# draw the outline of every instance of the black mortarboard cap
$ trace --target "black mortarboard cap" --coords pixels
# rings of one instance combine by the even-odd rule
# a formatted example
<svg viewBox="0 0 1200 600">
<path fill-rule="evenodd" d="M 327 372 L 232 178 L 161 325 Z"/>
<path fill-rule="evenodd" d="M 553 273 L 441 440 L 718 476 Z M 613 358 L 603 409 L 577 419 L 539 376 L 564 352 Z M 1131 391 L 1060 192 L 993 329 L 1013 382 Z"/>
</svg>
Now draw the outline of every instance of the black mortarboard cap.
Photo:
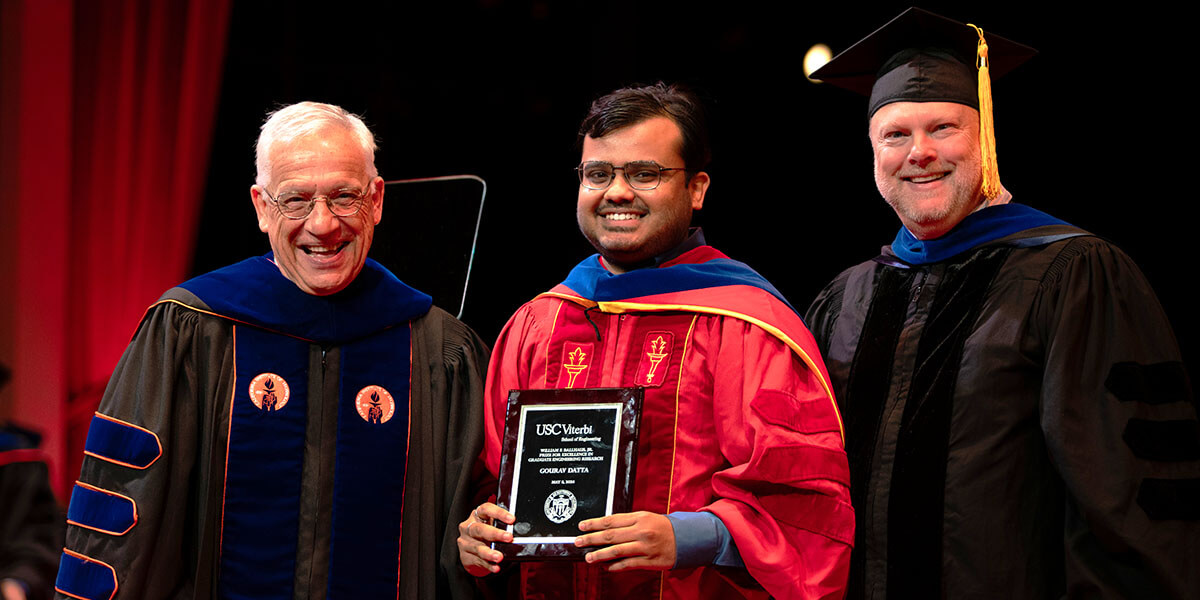
<svg viewBox="0 0 1200 600">
<path fill-rule="evenodd" d="M 979 100 L 976 51 L 981 35 L 971 26 L 914 7 L 909 9 L 838 55 L 812 74 L 813 78 L 870 97 L 868 116 L 873 115 L 881 106 L 898 101 L 930 102 L 939 101 L 960 103 L 979 109 Z M 1000 37 L 988 32 L 986 36 L 988 64 L 992 78 L 1001 77 L 1036 54 L 1033 48 Z"/>
</svg>

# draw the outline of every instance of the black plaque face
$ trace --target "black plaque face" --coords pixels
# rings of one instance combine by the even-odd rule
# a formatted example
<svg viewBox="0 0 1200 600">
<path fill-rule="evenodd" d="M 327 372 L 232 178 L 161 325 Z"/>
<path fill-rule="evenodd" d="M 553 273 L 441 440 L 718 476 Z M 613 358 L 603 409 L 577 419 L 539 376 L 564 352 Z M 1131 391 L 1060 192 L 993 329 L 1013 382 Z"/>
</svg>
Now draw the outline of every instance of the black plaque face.
<svg viewBox="0 0 1200 600">
<path fill-rule="evenodd" d="M 611 388 L 607 389 L 523 390 L 510 392 L 498 498 L 501 505 L 509 508 L 517 518 L 516 524 L 507 527 L 514 537 L 513 544 L 497 544 L 496 548 L 515 559 L 579 558 L 589 550 L 573 546 L 580 521 L 628 510 L 633 476 L 632 462 L 636 454 L 636 432 L 643 390 L 636 388 Z"/>
</svg>

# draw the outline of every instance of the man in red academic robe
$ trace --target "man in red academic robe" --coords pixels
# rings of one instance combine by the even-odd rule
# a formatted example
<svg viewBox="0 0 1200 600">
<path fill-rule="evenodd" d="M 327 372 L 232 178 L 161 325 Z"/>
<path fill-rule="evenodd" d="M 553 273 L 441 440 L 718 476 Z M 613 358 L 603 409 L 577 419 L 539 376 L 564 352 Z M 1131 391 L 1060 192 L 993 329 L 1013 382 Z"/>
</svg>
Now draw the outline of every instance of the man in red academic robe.
<svg viewBox="0 0 1200 600">
<path fill-rule="evenodd" d="M 498 473 L 508 391 L 528 388 L 644 387 L 632 512 L 581 521 L 575 545 L 592 549 L 582 562 L 522 563 L 518 587 L 524 597 L 679 598 L 727 597 L 840 598 L 844 590 L 854 526 L 840 420 L 822 360 L 805 325 L 773 286 L 751 269 L 706 245 L 700 230 L 688 232 L 692 211 L 701 208 L 711 179 L 703 170 L 709 154 L 700 104 L 690 92 L 664 84 L 618 90 L 596 101 L 581 128 L 582 148 L 577 215 L 582 232 L 599 252 L 580 263 L 563 283 L 520 308 L 500 334 L 488 373 L 483 464 L 493 477 Z M 519 517 L 492 503 L 483 503 L 460 526 L 459 555 L 466 570 L 480 577 L 502 571 L 502 555 L 487 544 L 513 540 L 506 528 Z"/>
</svg>

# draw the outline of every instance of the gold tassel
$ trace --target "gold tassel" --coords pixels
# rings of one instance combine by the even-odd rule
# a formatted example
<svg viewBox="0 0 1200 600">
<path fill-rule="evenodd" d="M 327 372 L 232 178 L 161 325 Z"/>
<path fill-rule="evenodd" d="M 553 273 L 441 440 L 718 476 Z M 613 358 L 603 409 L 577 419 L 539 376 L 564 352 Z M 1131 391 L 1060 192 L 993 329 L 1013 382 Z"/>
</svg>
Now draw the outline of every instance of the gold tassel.
<svg viewBox="0 0 1200 600">
<path fill-rule="evenodd" d="M 988 48 L 982 29 L 972 24 L 967 24 L 978 32 L 977 55 L 979 110 L 980 117 L 979 130 L 982 174 L 981 191 L 987 200 L 994 200 L 1001 195 L 1001 185 L 998 173 L 992 97 L 988 61 Z"/>
</svg>

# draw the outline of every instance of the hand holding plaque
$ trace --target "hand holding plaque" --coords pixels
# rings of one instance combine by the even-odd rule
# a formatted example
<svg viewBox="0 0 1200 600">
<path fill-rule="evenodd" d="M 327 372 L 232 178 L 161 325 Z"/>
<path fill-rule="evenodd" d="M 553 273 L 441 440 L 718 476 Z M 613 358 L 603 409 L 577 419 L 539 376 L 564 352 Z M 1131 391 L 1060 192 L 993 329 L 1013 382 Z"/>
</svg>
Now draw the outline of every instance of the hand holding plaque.
<svg viewBox="0 0 1200 600">
<path fill-rule="evenodd" d="M 457 543 L 461 563 L 468 573 L 477 578 L 500 570 L 499 562 L 503 559 L 502 553 L 491 548 L 492 542 L 511 542 L 512 534 L 499 528 L 516 521 L 509 512 L 490 502 L 485 502 L 479 506 L 458 526 L 459 532 Z"/>
<path fill-rule="evenodd" d="M 497 542 L 492 546 L 507 558 L 518 560 L 578 559 L 591 549 L 576 547 L 573 542 L 580 533 L 579 522 L 628 511 L 631 499 L 638 424 L 644 391 L 639 388 L 604 388 L 599 389 L 513 390 L 509 397 L 497 504 L 510 510 L 517 519 L 505 528 L 512 536 L 512 543 Z"/>
<path fill-rule="evenodd" d="M 582 522 L 579 527 L 586 533 L 577 537 L 576 544 L 590 551 L 584 556 L 588 563 L 607 563 L 606 568 L 614 572 L 630 569 L 669 570 L 676 564 L 676 543 L 673 524 L 667 516 L 646 511 L 622 513 Z"/>
</svg>

